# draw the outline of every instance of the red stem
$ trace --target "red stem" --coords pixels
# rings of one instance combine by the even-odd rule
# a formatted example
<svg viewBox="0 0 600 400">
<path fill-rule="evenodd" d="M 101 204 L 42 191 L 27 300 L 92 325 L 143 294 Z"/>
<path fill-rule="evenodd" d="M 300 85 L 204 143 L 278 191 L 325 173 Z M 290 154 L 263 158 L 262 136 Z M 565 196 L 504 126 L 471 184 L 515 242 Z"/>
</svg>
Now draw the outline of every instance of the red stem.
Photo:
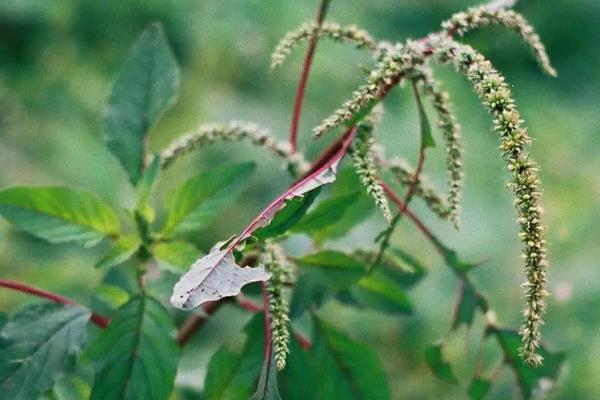
<svg viewBox="0 0 600 400">
<path fill-rule="evenodd" d="M 73 301 L 60 295 L 15 281 L 3 279 L 0 279 L 0 287 L 3 287 L 17 291 L 30 294 L 42 298 L 49 300 L 55 303 L 73 306 L 78 304 Z M 107 327 L 110 319 L 92 312 L 90 319 L 98 326 L 103 329 Z"/>
<path fill-rule="evenodd" d="M 379 180 L 381 185 L 383 189 L 391 201 L 397 205 L 398 209 L 410 219 L 416 227 L 434 246 L 437 251 L 444 257 L 446 256 L 446 251 L 445 249 L 433 234 L 429 228 L 425 226 L 423 222 L 412 212 L 387 183 L 380 179 Z"/>
<path fill-rule="evenodd" d="M 300 118 L 302 113 L 303 100 L 305 96 L 307 83 L 313 60 L 318 40 L 318 36 L 316 33 L 311 38 L 309 42 L 296 92 L 292 115 L 292 119 L 290 127 L 290 134 L 289 141 L 293 152 L 297 151 L 297 142 Z M 326 13 L 328 0 L 321 0 L 321 2 L 316 17 L 316 24 L 319 29 L 323 22 Z"/>
</svg>

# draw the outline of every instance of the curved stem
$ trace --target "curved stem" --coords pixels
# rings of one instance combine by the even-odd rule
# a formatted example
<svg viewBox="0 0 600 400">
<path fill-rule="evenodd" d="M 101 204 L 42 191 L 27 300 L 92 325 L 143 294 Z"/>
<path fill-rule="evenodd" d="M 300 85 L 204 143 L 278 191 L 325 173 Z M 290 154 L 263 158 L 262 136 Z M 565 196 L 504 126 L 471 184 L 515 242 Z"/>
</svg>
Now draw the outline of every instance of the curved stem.
<svg viewBox="0 0 600 400">
<path fill-rule="evenodd" d="M 289 142 L 294 153 L 297 148 L 297 142 L 300 118 L 301 117 L 303 102 L 306 90 L 307 83 L 313 60 L 318 40 L 318 35 L 314 34 L 310 39 L 304 61 L 302 70 L 296 92 L 291 121 Z M 316 21 L 317 29 L 321 27 L 327 11 L 329 0 L 321 0 L 319 8 L 316 17 Z"/>
<path fill-rule="evenodd" d="M 77 303 L 67 298 L 57 294 L 12 280 L 0 279 L 0 287 L 4 287 L 10 289 L 24 293 L 30 294 L 38 297 L 46 299 L 55 303 L 72 306 L 78 305 Z M 101 328 L 106 328 L 110 322 L 108 318 L 92 312 L 90 319 L 92 321 Z"/>
</svg>

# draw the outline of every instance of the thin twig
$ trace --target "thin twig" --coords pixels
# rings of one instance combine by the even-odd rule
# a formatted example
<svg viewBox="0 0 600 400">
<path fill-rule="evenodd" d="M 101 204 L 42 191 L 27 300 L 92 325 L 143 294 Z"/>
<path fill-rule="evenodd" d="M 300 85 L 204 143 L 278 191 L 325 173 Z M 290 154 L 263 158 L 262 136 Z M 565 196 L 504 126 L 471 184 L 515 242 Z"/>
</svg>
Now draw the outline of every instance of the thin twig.
<svg viewBox="0 0 600 400">
<path fill-rule="evenodd" d="M 401 210 L 403 210 L 403 214 L 405 214 L 413 223 L 416 227 L 434 246 L 434 247 L 442 257 L 446 258 L 446 250 L 444 247 L 433 234 L 429 228 L 414 214 L 410 208 L 406 207 L 403 201 L 394 191 L 387 183 L 380 179 L 381 186 L 388 196 L 389 199 Z"/>
<path fill-rule="evenodd" d="M 421 137 L 416 168 L 411 178 L 411 182 L 403 201 L 403 205 L 398 211 L 387 229 L 384 231 L 379 250 L 374 262 L 369 266 L 369 270 L 371 270 L 380 263 L 386 250 L 389 246 L 392 235 L 416 192 L 420 178 L 420 175 L 423 169 L 425 160 L 425 142 L 423 137 Z M 415 97 L 420 104 L 419 94 L 415 79 L 412 81 Z M 421 131 L 421 135 L 425 134 Z"/>
<path fill-rule="evenodd" d="M 0 279 L 0 287 L 3 287 L 17 291 L 30 294 L 42 298 L 49 300 L 55 303 L 72 306 L 78 305 L 77 303 L 67 298 L 57 294 L 21 283 L 16 281 L 4 279 Z M 108 318 L 92 312 L 90 319 L 99 327 L 104 329 L 108 326 L 110 321 Z"/>
<path fill-rule="evenodd" d="M 307 83 L 319 37 L 316 33 L 321 27 L 327 12 L 328 4 L 330 0 L 321 0 L 319 8 L 316 17 L 316 28 L 315 33 L 310 39 L 304 61 L 302 70 L 296 92 L 292 115 L 292 119 L 290 127 L 290 134 L 289 141 L 293 152 L 296 152 L 300 118 L 302 113 L 302 109 Z"/>
</svg>

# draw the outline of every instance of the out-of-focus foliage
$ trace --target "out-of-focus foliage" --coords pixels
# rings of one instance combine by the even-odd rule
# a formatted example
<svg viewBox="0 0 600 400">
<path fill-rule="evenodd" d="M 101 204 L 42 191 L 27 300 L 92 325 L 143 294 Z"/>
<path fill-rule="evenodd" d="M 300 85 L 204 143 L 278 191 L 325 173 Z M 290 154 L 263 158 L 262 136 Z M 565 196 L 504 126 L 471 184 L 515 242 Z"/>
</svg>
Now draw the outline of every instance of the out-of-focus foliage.
<svg viewBox="0 0 600 400">
<path fill-rule="evenodd" d="M 112 83 L 130 46 L 150 21 L 161 20 L 182 70 L 180 100 L 150 132 L 150 151 L 160 150 L 172 138 L 204 121 L 234 118 L 258 121 L 283 139 L 286 135 L 302 51 L 296 52 L 280 70 L 268 74 L 270 52 L 284 32 L 313 17 L 317 1 L 299 2 L 227 0 L 217 1 L 75 1 L 7 0 L 0 2 L 0 186 L 29 185 L 68 186 L 98 194 L 114 210 L 124 197 L 129 210 L 135 208 L 135 195 L 114 156 L 104 147 L 101 129 L 102 106 L 109 97 Z M 522 0 L 517 7 L 538 29 L 559 74 L 558 80 L 543 77 L 515 35 L 496 28 L 468 35 L 466 39 L 491 58 L 508 79 L 535 140 L 532 150 L 541 166 L 550 249 L 550 296 L 545 339 L 551 349 L 564 349 L 569 356 L 550 399 L 598 398 L 600 335 L 600 275 L 597 271 L 600 186 L 598 177 L 600 80 L 596 67 L 600 61 L 600 5 L 594 0 L 544 2 L 540 0 Z M 467 151 L 465 201 L 460 234 L 428 217 L 427 222 L 467 260 L 489 260 L 470 274 L 487 294 L 503 324 L 518 325 L 522 275 L 519 265 L 514 214 L 506 191 L 495 139 L 489 133 L 490 122 L 464 81 L 441 68 L 444 85 L 455 93 L 454 102 L 463 122 Z M 422 354 L 452 325 L 450 310 L 457 284 L 453 275 L 407 222 L 394 238 L 431 267 L 427 278 L 410 291 L 410 300 L 416 315 L 408 319 L 373 306 L 354 311 L 328 300 L 319 315 L 374 347 L 390 380 L 392 398 L 464 398 L 464 389 L 434 379 Z M 241 144 L 231 146 L 217 145 L 185 159 L 163 174 L 158 193 L 174 192 L 186 179 L 223 163 L 260 161 L 257 173 L 235 206 L 229 205 L 216 222 L 167 245 L 178 248 L 162 260 L 172 268 L 189 265 L 190 247 L 208 250 L 216 238 L 227 237 L 291 182 L 288 173 Z M 11 229 L 4 220 L 0 221 L 0 272 L 5 276 L 57 291 L 89 305 L 90 288 L 98 284 L 105 271 L 92 268 L 109 249 L 104 243 L 91 250 L 71 245 L 54 246 Z M 396 40 L 420 36 L 437 28 L 441 20 L 474 1 L 332 1 L 328 15 L 341 23 L 355 23 L 369 30 L 375 37 Z M 301 127 L 301 146 L 308 146 L 308 156 L 314 156 L 324 143 L 309 143 L 309 129 L 334 110 L 365 77 L 356 62 L 370 62 L 364 54 L 323 41 L 318 47 Z M 234 308 L 225 308 L 183 352 L 177 385 L 198 388 L 210 356 L 222 344 L 234 340 L 245 320 Z M 388 112 L 379 137 L 391 153 L 416 154 L 419 120 L 409 91 L 396 92 L 386 103 Z M 127 292 L 110 289 L 127 287 L 132 278 L 121 271 L 111 273 L 92 298 L 115 310 L 127 300 Z M 477 341 L 467 353 L 460 333 L 445 343 L 444 357 L 452 362 L 457 377 L 472 373 Z M 335 245 L 338 250 L 353 249 L 356 243 L 373 250 L 372 238 L 382 227 L 377 215 Z M 436 183 L 444 183 L 442 150 L 429 149 L 427 164 Z M 504 371 L 489 398 L 511 398 L 514 377 Z M 30 298 L 1 290 L 0 307 L 9 312 Z M 312 209 L 314 222 L 297 225 L 297 230 L 317 232 L 325 241 L 339 233 L 320 230 L 317 209 Z M 240 351 L 221 349 L 220 363 L 232 366 Z M 331 201 L 353 192 L 352 188 L 332 188 Z M 486 344 L 486 360 L 499 361 L 501 354 Z M 290 244 L 291 253 L 304 250 L 301 239 Z M 486 383 L 472 381 L 471 394 L 482 390 Z M 482 317 L 475 316 L 473 330 L 482 329 Z M 299 346 L 292 344 L 292 352 L 301 353 Z M 251 384 L 244 393 L 252 394 L 255 389 Z M 280 389 L 286 390 L 285 372 Z M 167 205 L 167 197 L 154 200 Z M 415 201 L 417 212 L 426 210 Z M 128 252 L 114 250 L 119 258 Z M 260 371 L 260 355 L 254 372 Z M 303 368 L 292 363 L 287 368 Z"/>
</svg>

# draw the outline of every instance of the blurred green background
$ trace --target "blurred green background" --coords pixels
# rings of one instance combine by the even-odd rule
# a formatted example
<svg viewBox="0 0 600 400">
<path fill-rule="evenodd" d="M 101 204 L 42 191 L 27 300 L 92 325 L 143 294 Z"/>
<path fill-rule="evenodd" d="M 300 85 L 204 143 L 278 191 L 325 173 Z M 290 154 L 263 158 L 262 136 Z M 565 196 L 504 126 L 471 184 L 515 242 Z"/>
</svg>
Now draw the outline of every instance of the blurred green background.
<svg viewBox="0 0 600 400">
<path fill-rule="evenodd" d="M 294 92 L 305 47 L 295 52 L 282 69 L 269 74 L 269 55 L 282 34 L 313 18 L 318 1 L 196 0 L 1 0 L 0 5 L 0 187 L 15 185 L 68 185 L 92 191 L 114 205 L 132 205 L 133 193 L 120 166 L 103 145 L 100 122 L 102 109 L 114 77 L 130 45 L 149 21 L 162 20 L 182 69 L 182 92 L 177 104 L 151 133 L 151 148 L 157 152 L 173 138 L 203 122 L 246 119 L 268 126 L 277 137 L 286 138 Z M 507 77 L 534 139 L 532 152 L 541 165 L 551 261 L 549 306 L 544 340 L 551 350 L 565 350 L 569 356 L 556 388 L 549 394 L 552 399 L 600 399 L 600 271 L 597 260 L 600 255 L 600 120 L 597 113 L 600 108 L 600 0 L 557 0 L 552 2 L 524 0 L 516 6 L 538 30 L 559 73 L 557 80 L 543 76 L 516 34 L 495 27 L 469 35 L 466 40 L 487 55 Z M 414 207 L 441 238 L 468 260 L 488 260 L 474 275 L 478 285 L 489 297 L 501 323 L 515 327 L 519 324 L 522 296 L 520 285 L 522 278 L 515 214 L 495 136 L 490 133 L 491 122 L 464 80 L 446 66 L 437 72 L 453 96 L 466 144 L 466 188 L 460 233 L 437 221 L 416 201 Z M 393 241 L 422 260 L 430 269 L 428 277 L 411 292 L 416 315 L 397 319 L 366 311 L 351 311 L 329 303 L 322 314 L 353 335 L 375 345 L 389 376 L 395 399 L 464 398 L 464 391 L 434 379 L 423 361 L 423 347 L 446 334 L 456 290 L 455 279 L 422 236 L 405 221 Z M 103 274 L 92 267 L 106 247 L 90 250 L 72 245 L 52 246 L 14 230 L 0 220 L 0 273 L 3 278 L 16 279 L 59 292 L 88 305 L 91 290 Z M 276 160 L 267 159 L 254 149 L 237 144 L 212 146 L 176 164 L 165 176 L 158 192 L 164 192 L 193 173 L 222 162 L 257 160 L 260 166 L 247 192 L 212 228 L 192 238 L 204 249 L 240 229 L 266 202 L 291 182 Z M 436 0 L 333 0 L 328 17 L 343 24 L 355 23 L 379 38 L 394 41 L 420 37 L 437 28 L 444 18 L 476 2 Z M 318 47 L 301 127 L 301 147 L 313 158 L 331 137 L 313 143 L 308 130 L 343 102 L 364 77 L 359 65 L 371 65 L 368 55 L 324 40 Z M 388 97 L 384 121 L 378 133 L 388 156 L 402 155 L 414 162 L 418 139 L 418 118 L 410 90 L 402 89 Z M 185 355 L 179 380 L 185 385 L 202 387 L 202 370 L 217 345 L 236 335 L 246 316 L 232 307 L 225 309 L 208 324 Z M 371 247 L 374 235 L 384 226 L 377 214 L 364 225 L 330 247 L 351 248 L 355 242 Z M 464 347 L 476 348 L 477 334 L 469 344 L 461 332 L 451 339 L 450 357 L 460 363 L 459 376 L 468 377 L 474 355 L 463 352 Z M 426 170 L 441 190 L 446 182 L 440 145 L 429 154 Z M 510 371 L 506 369 L 490 398 L 512 398 L 516 393 Z M 0 294 L 0 310 L 11 311 L 32 298 L 2 290 Z"/>
</svg>

